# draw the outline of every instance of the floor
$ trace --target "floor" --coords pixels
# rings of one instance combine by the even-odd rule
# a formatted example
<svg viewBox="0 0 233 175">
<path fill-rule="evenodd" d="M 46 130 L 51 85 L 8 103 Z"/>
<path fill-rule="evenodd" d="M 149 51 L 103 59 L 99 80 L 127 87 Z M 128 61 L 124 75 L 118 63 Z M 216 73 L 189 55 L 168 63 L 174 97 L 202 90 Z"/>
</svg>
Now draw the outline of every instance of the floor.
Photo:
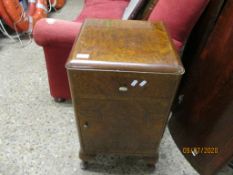
<svg viewBox="0 0 233 175">
<path fill-rule="evenodd" d="M 79 144 L 72 106 L 70 102 L 59 104 L 54 102 L 49 93 L 45 63 L 42 48 L 38 47 L 34 42 L 28 44 L 28 40 L 23 40 L 23 47 L 19 43 L 6 38 L 1 37 L 0 40 L 0 128 L 0 175 L 78 175 L 123 174 L 140 175 L 144 174 L 157 175 L 196 175 L 198 174 L 189 164 L 184 158 L 175 145 L 167 129 L 160 145 L 160 159 L 156 166 L 156 170 L 152 171 L 146 167 L 144 162 L 138 162 L 132 159 L 112 156 L 107 157 L 99 155 L 91 164 L 88 170 L 81 170 L 80 165 L 80 160 L 78 156 Z M 78 0 L 68 0 L 66 6 L 60 11 L 49 16 L 69 20 L 75 17 L 82 7 L 82 1 Z M 219 175 L 233 175 L 233 171 L 226 166 Z"/>
</svg>

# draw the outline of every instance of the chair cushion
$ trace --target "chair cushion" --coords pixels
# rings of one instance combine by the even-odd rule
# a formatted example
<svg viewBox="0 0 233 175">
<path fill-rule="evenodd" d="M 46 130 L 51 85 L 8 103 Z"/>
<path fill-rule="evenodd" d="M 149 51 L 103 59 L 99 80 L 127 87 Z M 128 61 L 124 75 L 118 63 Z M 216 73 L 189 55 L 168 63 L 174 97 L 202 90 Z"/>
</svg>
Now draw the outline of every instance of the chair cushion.
<svg viewBox="0 0 233 175">
<path fill-rule="evenodd" d="M 172 38 L 181 43 L 184 44 L 190 32 L 200 16 L 207 5 L 209 1 L 210 0 L 159 0 L 157 4 L 153 10 L 149 18 L 150 21 L 156 21 L 160 20 L 164 22 L 167 27 L 167 28 L 170 33 Z"/>
<path fill-rule="evenodd" d="M 105 2 L 114 1 L 124 1 L 129 2 L 132 0 L 85 0 L 85 5 L 91 5 Z"/>
<path fill-rule="evenodd" d="M 85 22 L 83 21 L 87 18 L 91 18 L 110 19 L 121 19 L 123 15 L 125 8 L 128 6 L 129 2 L 124 0 L 89 0 L 91 1 L 87 1 L 87 3 L 80 14 L 79 15 L 75 20 L 77 22 Z"/>
</svg>

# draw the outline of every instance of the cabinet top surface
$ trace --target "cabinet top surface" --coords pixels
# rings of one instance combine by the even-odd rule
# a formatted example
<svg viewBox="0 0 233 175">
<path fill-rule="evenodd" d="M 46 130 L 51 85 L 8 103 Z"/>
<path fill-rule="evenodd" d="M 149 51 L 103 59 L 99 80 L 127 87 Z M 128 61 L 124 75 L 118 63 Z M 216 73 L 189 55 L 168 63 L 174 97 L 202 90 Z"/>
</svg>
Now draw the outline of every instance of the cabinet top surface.
<svg viewBox="0 0 233 175">
<path fill-rule="evenodd" d="M 162 22 L 133 21 L 113 20 L 104 20 L 90 19 L 85 21 L 79 34 L 75 41 L 66 66 L 69 69 L 89 69 L 112 70 L 153 72 L 172 73 L 176 73 L 180 74 L 183 73 L 183 68 L 178 55 Z"/>
</svg>

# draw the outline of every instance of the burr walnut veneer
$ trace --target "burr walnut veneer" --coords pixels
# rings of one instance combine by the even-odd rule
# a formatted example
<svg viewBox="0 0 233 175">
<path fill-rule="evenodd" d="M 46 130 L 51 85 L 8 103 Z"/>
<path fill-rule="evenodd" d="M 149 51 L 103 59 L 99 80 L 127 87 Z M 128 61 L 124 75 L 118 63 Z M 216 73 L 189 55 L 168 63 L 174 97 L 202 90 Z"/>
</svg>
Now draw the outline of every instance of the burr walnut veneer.
<svg viewBox="0 0 233 175">
<path fill-rule="evenodd" d="M 154 23 L 139 21 L 101 20 L 86 20 L 76 41 L 71 52 L 66 66 L 68 74 L 72 97 L 81 144 L 80 159 L 87 161 L 98 153 L 107 154 L 116 154 L 130 156 L 137 156 L 146 160 L 149 165 L 155 164 L 157 157 L 157 150 L 169 115 L 170 107 L 181 77 L 184 71 L 183 67 L 163 24 L 159 22 Z"/>
</svg>

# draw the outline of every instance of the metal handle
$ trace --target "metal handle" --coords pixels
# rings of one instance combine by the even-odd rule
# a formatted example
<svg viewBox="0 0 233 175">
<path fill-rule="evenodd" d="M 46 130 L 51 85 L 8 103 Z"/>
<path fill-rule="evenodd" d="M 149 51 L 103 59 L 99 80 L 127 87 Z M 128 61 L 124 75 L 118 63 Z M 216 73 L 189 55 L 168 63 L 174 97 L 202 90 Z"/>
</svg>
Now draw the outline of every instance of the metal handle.
<svg viewBox="0 0 233 175">
<path fill-rule="evenodd" d="M 122 92 L 127 92 L 128 90 L 129 89 L 125 86 L 121 86 L 120 88 L 119 86 L 119 91 Z"/>
</svg>

